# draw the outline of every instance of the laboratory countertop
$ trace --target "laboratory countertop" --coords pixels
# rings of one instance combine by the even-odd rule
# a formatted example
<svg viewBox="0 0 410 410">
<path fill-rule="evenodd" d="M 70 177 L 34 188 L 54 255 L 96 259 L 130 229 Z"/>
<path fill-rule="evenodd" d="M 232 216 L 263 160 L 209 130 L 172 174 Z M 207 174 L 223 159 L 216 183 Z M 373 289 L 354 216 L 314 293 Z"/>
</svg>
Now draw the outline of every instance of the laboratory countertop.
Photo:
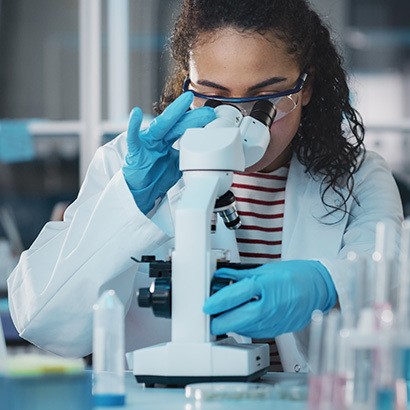
<svg viewBox="0 0 410 410">
<path fill-rule="evenodd" d="M 280 399 L 276 396 L 268 399 L 214 399 L 197 402 L 194 400 L 186 398 L 184 388 L 145 388 L 143 384 L 138 384 L 136 380 L 131 372 L 126 372 L 126 405 L 119 407 L 110 407 L 110 409 L 120 409 L 124 410 L 128 409 L 149 410 L 216 410 L 220 409 L 231 410 L 256 408 L 259 410 L 270 410 L 274 409 L 289 410 L 298 410 L 307 409 L 306 400 L 284 399 Z M 288 381 L 305 384 L 307 380 L 306 374 L 286 373 L 268 373 L 258 382 L 274 385 Z M 94 410 L 107 410 L 107 407 L 98 407 Z"/>
</svg>

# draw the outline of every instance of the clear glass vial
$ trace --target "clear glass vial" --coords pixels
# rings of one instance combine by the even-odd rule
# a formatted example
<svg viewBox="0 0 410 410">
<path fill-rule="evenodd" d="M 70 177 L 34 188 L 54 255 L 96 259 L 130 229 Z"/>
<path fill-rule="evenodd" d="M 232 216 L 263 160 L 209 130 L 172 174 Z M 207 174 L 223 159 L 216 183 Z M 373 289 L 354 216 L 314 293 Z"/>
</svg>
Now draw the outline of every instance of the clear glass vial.
<svg viewBox="0 0 410 410">
<path fill-rule="evenodd" d="M 125 404 L 125 386 L 124 382 L 125 370 L 124 331 L 124 308 L 114 290 L 108 290 L 101 295 L 98 301 L 94 306 L 93 329 L 93 388 L 94 404 L 97 406 L 119 406 Z"/>
</svg>

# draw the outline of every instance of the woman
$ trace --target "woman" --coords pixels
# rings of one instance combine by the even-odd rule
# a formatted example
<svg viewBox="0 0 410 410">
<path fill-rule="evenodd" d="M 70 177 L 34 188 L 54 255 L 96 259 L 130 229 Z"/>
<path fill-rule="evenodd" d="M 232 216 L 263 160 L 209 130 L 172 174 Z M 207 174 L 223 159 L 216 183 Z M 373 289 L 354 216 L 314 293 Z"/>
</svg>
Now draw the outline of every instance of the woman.
<svg viewBox="0 0 410 410">
<path fill-rule="evenodd" d="M 171 147 L 187 128 L 204 126 L 215 118 L 214 109 L 202 106 L 207 98 L 233 104 L 246 111 L 249 100 L 270 99 L 277 107 L 277 115 L 270 129 L 271 140 L 263 158 L 244 173 L 235 174 L 233 187 L 244 227 L 230 236 L 223 232 L 223 245 L 242 261 L 262 263 L 261 267 L 245 271 L 223 270 L 216 274 L 237 279 L 237 283 L 221 290 L 206 301 L 204 311 L 209 314 L 220 314 L 212 322 L 212 333 L 236 332 L 253 338 L 276 337 L 283 369 L 287 371 L 307 370 L 305 329 L 313 309 L 329 310 L 338 303 L 343 311 L 348 283 L 345 257 L 350 250 L 366 254 L 373 251 L 375 224 L 383 218 L 398 224 L 403 219 L 399 194 L 385 162 L 374 153 L 365 153 L 363 145 L 364 128 L 359 115 L 350 104 L 345 72 L 328 30 L 305 0 L 218 0 L 185 0 L 171 39 L 171 47 L 175 65 L 158 108 L 165 111 L 145 130 L 140 131 L 142 112 L 137 108 L 132 112 L 127 133 L 97 150 L 77 199 L 66 211 L 64 221 L 48 223 L 28 251 L 24 252 L 8 283 L 12 316 L 21 336 L 46 349 L 66 356 L 83 356 L 91 351 L 92 306 L 103 290 L 114 287 L 126 306 L 126 335 L 128 352 L 149 341 L 143 340 L 146 329 L 135 302 L 139 276 L 131 259 L 148 253 L 165 258 L 173 244 L 173 216 L 183 185 L 178 165 L 178 152 Z"/>
</svg>

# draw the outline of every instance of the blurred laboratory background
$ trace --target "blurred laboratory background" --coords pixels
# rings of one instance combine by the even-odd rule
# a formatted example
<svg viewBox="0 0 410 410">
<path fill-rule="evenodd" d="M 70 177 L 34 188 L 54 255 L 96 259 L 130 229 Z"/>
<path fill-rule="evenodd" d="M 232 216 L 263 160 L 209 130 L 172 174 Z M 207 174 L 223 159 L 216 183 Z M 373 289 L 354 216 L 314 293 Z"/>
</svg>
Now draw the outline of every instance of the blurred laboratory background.
<svg viewBox="0 0 410 410">
<path fill-rule="evenodd" d="M 30 246 L 45 223 L 51 219 L 60 219 L 65 206 L 76 198 L 78 189 L 95 149 L 125 129 L 129 110 L 136 105 L 142 107 L 148 121 L 153 114 L 152 105 L 159 97 L 169 65 L 169 57 L 166 47 L 168 34 L 181 0 L 0 0 L 0 293 L 6 295 L 5 280 L 21 251 Z M 367 147 L 381 153 L 389 163 L 400 188 L 406 215 L 410 214 L 410 3 L 405 0 L 311 0 L 312 4 L 333 28 L 333 35 L 341 50 L 353 89 L 353 98 L 365 121 Z"/>
</svg>

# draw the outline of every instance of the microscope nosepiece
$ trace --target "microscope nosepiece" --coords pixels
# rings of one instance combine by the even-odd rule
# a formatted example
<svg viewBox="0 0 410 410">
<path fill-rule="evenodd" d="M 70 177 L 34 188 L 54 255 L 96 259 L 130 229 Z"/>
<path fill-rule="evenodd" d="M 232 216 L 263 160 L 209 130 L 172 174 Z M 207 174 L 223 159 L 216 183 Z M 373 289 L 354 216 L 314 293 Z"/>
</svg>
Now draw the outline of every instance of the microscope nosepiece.
<svg viewBox="0 0 410 410">
<path fill-rule="evenodd" d="M 218 213 L 222 218 L 226 227 L 229 229 L 234 230 L 238 229 L 241 225 L 241 221 L 236 208 L 236 201 L 232 191 L 228 191 L 216 200 L 214 211 Z"/>
</svg>

